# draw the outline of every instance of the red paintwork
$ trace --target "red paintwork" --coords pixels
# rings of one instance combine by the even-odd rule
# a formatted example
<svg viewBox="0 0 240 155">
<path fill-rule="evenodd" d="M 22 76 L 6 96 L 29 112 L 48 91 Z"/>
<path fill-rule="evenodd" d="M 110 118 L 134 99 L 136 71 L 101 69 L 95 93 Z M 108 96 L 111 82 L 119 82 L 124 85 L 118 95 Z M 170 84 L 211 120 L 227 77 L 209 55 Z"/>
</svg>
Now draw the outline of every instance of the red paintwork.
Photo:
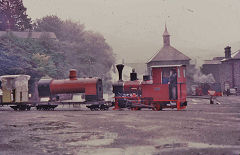
<svg viewBox="0 0 240 155">
<path fill-rule="evenodd" d="M 57 94 L 74 93 L 85 93 L 87 95 L 96 95 L 96 84 L 98 79 L 96 78 L 77 78 L 79 79 L 71 80 L 73 79 L 56 80 L 52 80 L 51 84 L 50 85 L 50 90 L 52 94 Z"/>
<path fill-rule="evenodd" d="M 127 93 L 136 92 L 139 90 L 140 90 L 141 82 L 138 80 L 134 80 L 136 81 L 125 81 L 123 86 L 124 88 L 124 92 L 129 92 Z"/>
<path fill-rule="evenodd" d="M 161 100 L 169 100 L 169 91 L 168 84 L 142 84 L 142 96 L 143 98 L 152 97 L 154 101 Z"/>
<path fill-rule="evenodd" d="M 177 76 L 177 84 L 178 82 L 177 86 L 178 92 L 177 90 L 178 94 L 178 99 L 181 100 L 186 100 L 187 92 L 186 81 L 186 77 L 184 77 L 183 69 L 184 71 L 185 67 L 183 66 L 179 66 L 181 67 L 177 67 L 177 74 L 178 76 L 178 71 L 180 71 L 180 76 L 181 77 Z"/>
<path fill-rule="evenodd" d="M 152 72 L 153 84 L 142 84 L 142 97 L 152 97 L 154 101 L 164 100 L 168 101 L 169 99 L 169 85 L 167 84 L 161 84 L 162 80 L 161 82 L 162 77 L 161 76 L 162 68 L 160 67 L 158 68 L 152 68 Z M 177 83 L 178 100 L 184 100 L 186 101 L 187 92 L 186 87 L 186 77 L 184 77 L 184 72 L 185 66 L 180 66 L 176 67 L 170 67 L 168 68 L 175 69 L 176 69 L 177 73 Z M 179 70 L 180 72 L 180 77 L 179 74 Z"/>
<path fill-rule="evenodd" d="M 210 96 L 223 96 L 222 92 L 218 92 L 210 90 L 208 92 L 209 97 Z M 210 92 L 211 92 L 211 93 L 210 94 Z"/>
<path fill-rule="evenodd" d="M 153 68 L 152 71 L 152 75 L 153 83 L 156 84 L 161 84 L 161 79 L 162 79 L 161 75 L 162 69 L 160 68 Z"/>
</svg>

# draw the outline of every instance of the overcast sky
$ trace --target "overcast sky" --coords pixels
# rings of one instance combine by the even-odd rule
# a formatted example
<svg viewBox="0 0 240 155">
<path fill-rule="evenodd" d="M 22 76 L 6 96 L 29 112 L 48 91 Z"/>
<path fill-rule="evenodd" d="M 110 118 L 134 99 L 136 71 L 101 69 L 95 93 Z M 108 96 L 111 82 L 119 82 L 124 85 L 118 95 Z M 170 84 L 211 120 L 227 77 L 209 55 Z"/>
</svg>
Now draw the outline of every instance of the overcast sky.
<svg viewBox="0 0 240 155">
<path fill-rule="evenodd" d="M 232 45 L 237 42 L 240 44 L 240 0 L 23 0 L 25 6 L 28 14 L 33 19 L 40 18 L 49 15 L 56 15 L 63 19 L 70 19 L 78 21 L 86 26 L 86 29 L 101 33 L 112 48 L 119 58 L 124 58 L 126 62 L 146 61 L 162 47 L 162 34 L 164 30 L 165 21 L 171 36 L 171 44 L 185 54 L 189 53 L 194 56 L 200 55 L 199 49 L 212 49 L 220 52 L 218 53 L 223 55 L 223 48 L 228 45 Z M 231 48 L 236 51 L 240 46 Z M 186 51 L 186 49 L 191 50 L 193 51 Z"/>
</svg>

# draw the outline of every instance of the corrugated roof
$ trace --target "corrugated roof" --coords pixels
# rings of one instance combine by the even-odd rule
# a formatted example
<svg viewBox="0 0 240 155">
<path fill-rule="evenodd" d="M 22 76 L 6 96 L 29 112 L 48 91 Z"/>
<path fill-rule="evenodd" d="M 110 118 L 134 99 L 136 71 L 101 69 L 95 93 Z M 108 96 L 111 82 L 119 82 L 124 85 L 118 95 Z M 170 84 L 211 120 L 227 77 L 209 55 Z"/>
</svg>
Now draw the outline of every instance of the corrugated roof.
<svg viewBox="0 0 240 155">
<path fill-rule="evenodd" d="M 25 38 L 39 39 L 42 35 L 46 35 L 51 39 L 56 39 L 56 37 L 55 33 L 51 32 L 24 32 L 10 31 L 13 35 L 20 38 L 24 38 L 27 39 Z M 7 31 L 0 31 L 0 37 L 6 35 L 7 33 Z"/>
<path fill-rule="evenodd" d="M 183 60 L 191 60 L 190 58 L 179 51 L 173 47 L 171 46 L 164 46 L 159 52 L 148 61 L 148 63 L 154 61 L 168 61 Z"/>
</svg>

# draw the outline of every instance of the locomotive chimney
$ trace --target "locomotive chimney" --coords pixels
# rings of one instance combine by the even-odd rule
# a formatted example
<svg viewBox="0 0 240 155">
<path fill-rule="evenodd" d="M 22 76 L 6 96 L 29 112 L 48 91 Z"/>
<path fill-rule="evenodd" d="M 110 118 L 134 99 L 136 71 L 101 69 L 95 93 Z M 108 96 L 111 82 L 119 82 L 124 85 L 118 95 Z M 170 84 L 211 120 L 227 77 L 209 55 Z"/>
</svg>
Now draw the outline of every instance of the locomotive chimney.
<svg viewBox="0 0 240 155">
<path fill-rule="evenodd" d="M 137 72 L 136 74 L 135 69 L 132 69 L 132 73 L 130 73 L 130 80 L 133 81 L 137 80 Z"/>
<path fill-rule="evenodd" d="M 119 64 L 117 65 L 116 65 L 119 75 L 119 81 L 122 81 L 122 71 L 124 67 L 124 65 L 123 64 Z"/>
<path fill-rule="evenodd" d="M 231 47 L 229 46 L 228 45 L 225 49 L 224 47 L 225 51 L 225 58 L 231 58 Z"/>
<path fill-rule="evenodd" d="M 69 72 L 69 79 L 72 80 L 76 80 L 77 78 L 77 71 L 75 69 L 71 69 Z"/>
</svg>

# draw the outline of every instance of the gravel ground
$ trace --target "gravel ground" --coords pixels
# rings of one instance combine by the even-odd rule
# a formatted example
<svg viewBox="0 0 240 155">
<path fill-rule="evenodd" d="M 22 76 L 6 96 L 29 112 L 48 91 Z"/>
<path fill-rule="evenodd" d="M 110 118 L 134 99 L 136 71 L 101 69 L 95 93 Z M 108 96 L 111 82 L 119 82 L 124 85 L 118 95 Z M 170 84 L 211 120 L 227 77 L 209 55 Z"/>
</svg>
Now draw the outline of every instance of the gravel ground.
<svg viewBox="0 0 240 155">
<path fill-rule="evenodd" d="M 87 154 L 134 155 L 146 155 L 150 154 L 155 155 L 159 154 L 168 155 L 176 154 L 185 155 L 194 155 L 217 154 L 215 155 L 230 154 L 240 155 L 240 96 L 231 96 L 229 97 L 219 97 L 220 104 L 209 105 L 209 100 L 198 98 L 188 98 L 189 107 L 185 110 L 179 111 L 174 110 L 152 111 L 148 110 L 136 111 L 131 111 L 127 110 L 123 111 L 91 111 L 87 110 L 83 107 L 59 107 L 54 111 L 38 111 L 34 110 L 17 112 L 12 110 L 8 107 L 0 107 L 0 155 L 27 155 L 64 154 L 68 155 L 72 154 L 77 155 Z"/>
</svg>

